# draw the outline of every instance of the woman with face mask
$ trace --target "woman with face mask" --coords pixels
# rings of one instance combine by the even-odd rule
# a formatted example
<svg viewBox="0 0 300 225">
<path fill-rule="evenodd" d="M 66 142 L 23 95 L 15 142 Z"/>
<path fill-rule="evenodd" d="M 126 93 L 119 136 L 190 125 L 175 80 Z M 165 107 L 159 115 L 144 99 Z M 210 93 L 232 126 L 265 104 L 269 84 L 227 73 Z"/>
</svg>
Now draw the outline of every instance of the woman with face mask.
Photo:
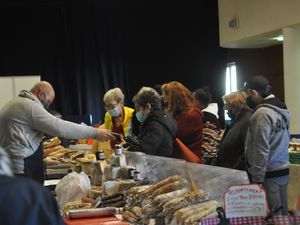
<svg viewBox="0 0 300 225">
<path fill-rule="evenodd" d="M 223 99 L 225 104 L 224 108 L 228 111 L 228 115 L 231 119 L 231 123 L 226 128 L 223 136 L 220 142 L 218 155 L 212 164 L 218 166 L 235 169 L 245 170 L 245 141 L 251 115 L 251 111 L 247 105 L 246 100 L 247 94 L 244 92 L 233 92 L 224 96 Z"/>
<path fill-rule="evenodd" d="M 131 108 L 127 107 L 123 105 L 124 101 L 124 95 L 121 90 L 120 88 L 114 88 L 107 91 L 104 96 L 103 99 L 105 110 L 107 111 L 105 115 L 104 124 L 100 127 L 103 127 L 115 133 L 121 134 L 123 138 L 124 137 L 131 131 L 132 122 L 132 118 L 134 110 Z M 98 142 L 94 142 L 92 150 L 94 151 L 100 147 L 101 147 Z M 115 145 L 118 140 L 112 140 L 110 144 L 113 149 Z"/>
<path fill-rule="evenodd" d="M 169 115 L 164 113 L 161 108 L 161 99 L 157 92 L 153 89 L 149 87 L 142 87 L 133 99 L 133 102 L 135 106 L 136 114 L 137 119 L 141 124 L 139 135 L 139 139 L 141 140 L 141 144 L 139 145 L 129 147 L 128 151 L 139 151 L 148 154 L 168 157 L 172 156 L 173 150 L 173 142 L 175 138 L 176 132 L 176 121 Z"/>
</svg>

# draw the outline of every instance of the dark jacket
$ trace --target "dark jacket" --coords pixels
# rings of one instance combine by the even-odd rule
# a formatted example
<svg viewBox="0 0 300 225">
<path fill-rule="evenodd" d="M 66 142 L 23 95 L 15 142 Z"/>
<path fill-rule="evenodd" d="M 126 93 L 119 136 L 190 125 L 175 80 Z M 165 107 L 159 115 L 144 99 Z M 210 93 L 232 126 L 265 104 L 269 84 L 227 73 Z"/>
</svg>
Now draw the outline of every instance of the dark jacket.
<svg viewBox="0 0 300 225">
<path fill-rule="evenodd" d="M 13 177 L 9 177 L 4 175 L 0 175 L 0 200 L 1 204 L 0 213 L 0 218 L 1 224 L 10 225 L 56 225 L 61 225 L 65 224 L 59 212 L 58 206 L 56 201 L 52 194 L 47 190 L 43 187 L 37 183 L 29 179 L 25 178 Z"/>
<path fill-rule="evenodd" d="M 175 138 L 177 128 L 176 122 L 171 116 L 164 113 L 160 111 L 152 111 L 145 120 L 142 124 L 140 128 L 139 139 L 141 140 L 141 144 L 137 146 L 133 146 L 129 148 L 129 151 L 138 151 L 143 152 L 147 154 L 153 155 L 164 156 L 168 157 L 172 156 L 173 150 L 173 142 Z"/>
<path fill-rule="evenodd" d="M 251 113 L 247 111 L 240 114 L 226 129 L 222 138 L 220 142 L 218 155 L 217 159 L 213 163 L 214 165 L 229 168 L 242 170 L 246 170 L 245 159 L 245 143 L 247 131 L 248 130 Z"/>
</svg>

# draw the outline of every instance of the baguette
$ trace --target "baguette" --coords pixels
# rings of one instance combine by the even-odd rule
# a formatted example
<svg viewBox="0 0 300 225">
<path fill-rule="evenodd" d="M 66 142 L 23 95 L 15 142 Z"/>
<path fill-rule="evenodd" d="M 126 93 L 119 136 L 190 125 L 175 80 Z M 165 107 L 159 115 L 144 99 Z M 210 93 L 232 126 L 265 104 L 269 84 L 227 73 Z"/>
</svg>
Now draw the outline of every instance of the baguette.
<svg viewBox="0 0 300 225">
<path fill-rule="evenodd" d="M 61 149 L 64 149 L 64 147 L 60 145 L 57 145 L 57 146 L 45 149 L 44 150 L 44 157 L 46 157 L 50 155 L 50 153 L 56 152 L 57 151 Z"/>
<path fill-rule="evenodd" d="M 54 157 L 59 154 L 63 154 L 69 152 L 70 150 L 66 148 L 61 148 L 56 151 L 50 153 L 49 156 L 54 156 Z"/>
<path fill-rule="evenodd" d="M 43 142 L 43 147 L 44 149 L 47 148 L 53 147 L 59 145 L 61 142 L 59 138 L 57 137 L 53 137 L 55 138 L 52 138 Z"/>
</svg>

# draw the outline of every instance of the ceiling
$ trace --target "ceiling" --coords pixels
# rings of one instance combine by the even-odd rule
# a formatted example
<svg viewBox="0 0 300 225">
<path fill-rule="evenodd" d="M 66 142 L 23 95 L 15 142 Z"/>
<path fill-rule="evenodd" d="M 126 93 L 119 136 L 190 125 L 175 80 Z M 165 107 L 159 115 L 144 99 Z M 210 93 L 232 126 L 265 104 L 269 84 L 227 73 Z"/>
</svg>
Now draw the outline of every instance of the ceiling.
<svg viewBox="0 0 300 225">
<path fill-rule="evenodd" d="M 228 43 L 224 43 L 223 42 L 222 47 L 229 48 L 260 48 L 272 46 L 280 44 L 284 43 L 282 42 L 284 41 L 279 41 L 273 38 L 284 35 L 281 28 L 280 30 L 278 30 L 266 33 L 251 37 L 246 38 L 232 42 Z M 300 25 L 298 24 L 299 25 L 292 26 L 292 28 L 300 30 Z"/>
</svg>

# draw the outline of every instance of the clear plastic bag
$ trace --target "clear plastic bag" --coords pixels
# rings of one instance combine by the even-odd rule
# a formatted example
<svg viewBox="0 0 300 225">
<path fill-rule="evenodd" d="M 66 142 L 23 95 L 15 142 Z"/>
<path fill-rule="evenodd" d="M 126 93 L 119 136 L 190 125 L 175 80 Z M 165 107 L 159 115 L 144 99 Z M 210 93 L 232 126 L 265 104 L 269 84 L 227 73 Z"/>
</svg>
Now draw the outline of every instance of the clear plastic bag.
<svg viewBox="0 0 300 225">
<path fill-rule="evenodd" d="M 63 178 L 57 185 L 55 191 L 57 196 L 57 200 L 60 207 L 62 209 L 63 205 L 71 201 L 79 200 L 86 195 L 88 191 L 91 187 L 91 184 L 89 179 L 87 175 L 83 172 L 80 173 L 72 172 L 63 177 Z"/>
<path fill-rule="evenodd" d="M 141 173 L 142 177 L 148 177 L 151 183 L 153 182 L 157 182 L 170 176 L 179 175 L 191 182 L 199 189 L 203 189 L 211 193 L 211 198 L 218 201 L 223 202 L 223 194 L 231 185 L 244 184 L 249 184 L 249 180 L 246 172 L 244 171 L 237 170 L 219 167 L 187 162 L 183 160 L 177 159 L 143 154 L 134 152 L 130 152 L 127 156 L 127 161 L 129 165 L 133 165 L 137 167 Z"/>
</svg>

